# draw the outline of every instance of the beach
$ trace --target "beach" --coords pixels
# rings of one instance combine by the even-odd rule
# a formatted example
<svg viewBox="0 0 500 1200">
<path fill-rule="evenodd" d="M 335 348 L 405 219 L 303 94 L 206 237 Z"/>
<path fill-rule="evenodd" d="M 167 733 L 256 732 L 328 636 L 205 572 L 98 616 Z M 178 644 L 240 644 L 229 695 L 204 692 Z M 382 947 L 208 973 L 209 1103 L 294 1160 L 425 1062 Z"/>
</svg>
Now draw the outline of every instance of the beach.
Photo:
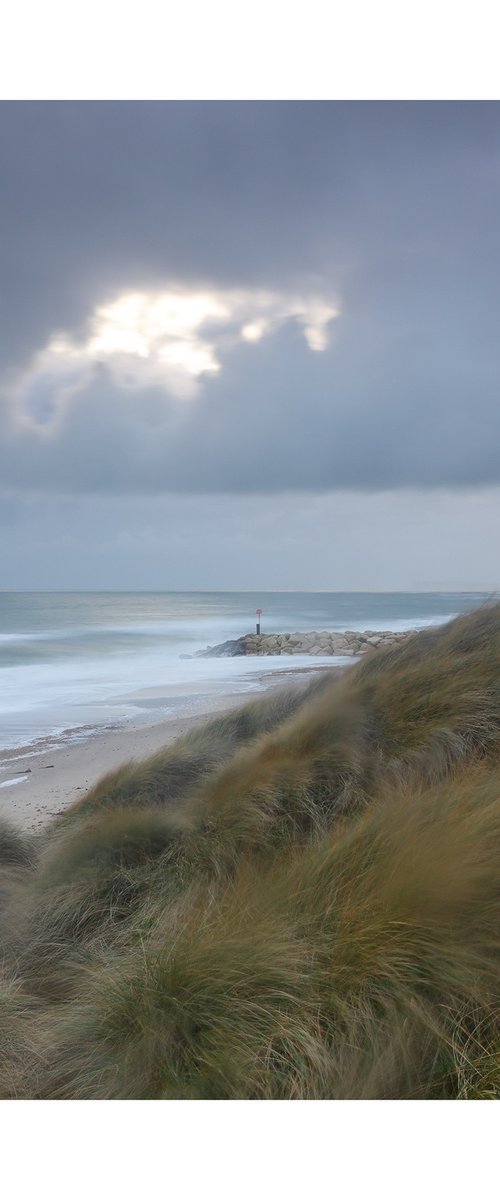
<svg viewBox="0 0 500 1200">
<path fill-rule="evenodd" d="M 34 754 L 32 746 L 24 752 L 0 751 L 0 764 L 3 769 L 0 788 L 0 817 L 14 822 L 26 831 L 39 831 L 52 818 L 80 798 L 104 775 L 131 759 L 139 760 L 154 754 L 170 744 L 196 724 L 208 719 L 211 713 L 228 710 L 241 704 L 241 697 L 226 697 L 223 701 L 215 701 L 205 713 L 189 717 L 168 718 L 161 722 L 150 725 L 138 724 L 134 722 L 111 729 L 96 729 L 84 740 L 77 743 L 68 740 L 66 744 Z"/>
<path fill-rule="evenodd" d="M 0 815 L 27 830 L 40 830 L 56 814 L 86 793 L 103 775 L 128 761 L 153 754 L 211 715 L 244 705 L 272 686 L 282 687 L 321 670 L 346 669 L 359 648 L 353 631 L 392 631 L 396 637 L 411 629 L 437 625 L 479 602 L 477 594 L 259 593 L 266 657 L 206 657 L 207 647 L 250 633 L 258 596 L 251 593 L 95 593 L 0 593 Z M 329 631 L 327 648 L 324 634 L 318 633 L 318 646 L 301 643 L 296 631 Z M 293 660 L 277 645 L 293 633 Z M 343 657 L 344 631 L 350 631 L 349 657 Z"/>
<path fill-rule="evenodd" d="M 208 720 L 213 716 L 242 706 L 272 687 L 290 685 L 305 686 L 310 678 L 324 670 L 339 671 L 341 667 L 313 665 L 309 667 L 291 668 L 280 672 L 264 671 L 257 678 L 255 692 L 235 693 L 218 693 L 197 698 L 197 710 L 189 715 L 170 715 L 160 721 L 152 719 L 151 723 L 135 720 L 119 723 L 110 728 L 96 726 L 82 731 L 78 741 L 70 734 L 57 740 L 43 739 L 36 745 L 0 750 L 0 818 L 12 822 L 27 832 L 39 832 L 55 816 L 62 812 L 86 793 L 105 775 L 131 760 L 145 759 L 170 745 L 196 725 Z M 159 698 L 153 695 L 143 697 L 146 703 Z"/>
</svg>

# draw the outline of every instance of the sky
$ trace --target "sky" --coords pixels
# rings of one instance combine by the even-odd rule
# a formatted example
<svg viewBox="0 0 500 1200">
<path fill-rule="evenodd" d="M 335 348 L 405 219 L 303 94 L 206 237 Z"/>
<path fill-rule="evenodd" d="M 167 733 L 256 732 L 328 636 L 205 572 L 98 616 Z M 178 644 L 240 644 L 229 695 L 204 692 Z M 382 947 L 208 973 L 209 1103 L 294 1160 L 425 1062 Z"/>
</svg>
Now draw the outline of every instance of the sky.
<svg viewBox="0 0 500 1200">
<path fill-rule="evenodd" d="M 293 102 L 15 102 L 0 101 L 0 588 L 388 590 L 497 590 L 500 507 L 499 300 L 500 102 Z"/>
</svg>

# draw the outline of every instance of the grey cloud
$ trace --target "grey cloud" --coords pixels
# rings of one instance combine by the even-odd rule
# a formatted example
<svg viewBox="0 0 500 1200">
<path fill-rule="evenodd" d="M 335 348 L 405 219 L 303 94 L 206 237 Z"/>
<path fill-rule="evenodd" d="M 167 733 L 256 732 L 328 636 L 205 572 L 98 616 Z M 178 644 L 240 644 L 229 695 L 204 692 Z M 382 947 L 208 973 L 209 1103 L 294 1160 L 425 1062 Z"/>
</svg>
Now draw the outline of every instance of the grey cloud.
<svg viewBox="0 0 500 1200">
<path fill-rule="evenodd" d="M 23 326 L 39 339 L 54 323 L 79 324 L 100 292 L 163 279 L 166 274 L 231 281 L 269 281 L 269 276 L 342 275 L 384 263 L 386 272 L 395 269 L 390 257 L 419 252 L 443 255 L 453 242 L 455 256 L 470 258 L 471 240 L 487 260 L 485 233 L 498 244 L 497 222 L 499 109 L 497 104 L 301 103 L 3 103 L 0 107 L 3 317 L 16 344 L 20 321 L 9 321 L 13 301 L 24 298 Z"/>
<path fill-rule="evenodd" d="M 391 487 L 471 485 L 496 482 L 500 476 L 498 449 L 500 430 L 497 381 L 489 360 L 470 359 L 456 332 L 427 331 L 427 346 L 415 354 L 408 369 L 408 340 L 394 332 L 363 340 L 357 321 L 346 320 L 338 329 L 334 346 L 323 354 L 310 354 L 298 333 L 288 329 L 256 346 L 243 346 L 224 358 L 222 372 L 201 385 L 197 398 L 181 402 L 157 390 L 118 390 L 104 369 L 95 371 L 93 384 L 71 399 L 54 427 L 11 429 L 0 450 L 2 480 L 20 488 L 91 492 L 277 492 L 291 488 L 310 491 L 343 488 L 370 490 Z"/>
<path fill-rule="evenodd" d="M 500 511 L 500 492 L 498 488 L 472 492 L 385 492 L 372 496 L 340 492 L 321 497 L 288 492 L 272 498 L 209 496 L 201 505 L 198 496 L 133 497 L 46 496 L 40 493 L 27 497 L 0 495 L 0 525 L 3 512 L 1 578 L 3 588 L 145 589 L 338 590 L 491 590 L 499 587 L 497 534 Z"/>
<path fill-rule="evenodd" d="M 6 386 L 11 368 L 23 365 L 57 329 L 80 335 L 95 304 L 132 287 L 162 286 L 171 279 L 239 286 L 334 288 L 339 290 L 342 311 L 330 350 L 312 354 L 291 326 L 259 344 L 227 352 L 220 375 L 202 382 L 198 399 L 182 404 L 160 391 L 120 392 L 102 368 L 68 406 L 57 429 L 38 431 L 13 426 L 5 408 L 0 449 L 1 478 L 15 488 L 85 492 L 266 492 L 481 484 L 500 479 L 498 394 L 499 228 L 500 189 L 499 104 L 260 104 L 93 104 L 4 104 L 0 105 L 1 192 L 0 197 L 0 354 Z M 48 414 L 51 396 L 43 393 Z"/>
</svg>

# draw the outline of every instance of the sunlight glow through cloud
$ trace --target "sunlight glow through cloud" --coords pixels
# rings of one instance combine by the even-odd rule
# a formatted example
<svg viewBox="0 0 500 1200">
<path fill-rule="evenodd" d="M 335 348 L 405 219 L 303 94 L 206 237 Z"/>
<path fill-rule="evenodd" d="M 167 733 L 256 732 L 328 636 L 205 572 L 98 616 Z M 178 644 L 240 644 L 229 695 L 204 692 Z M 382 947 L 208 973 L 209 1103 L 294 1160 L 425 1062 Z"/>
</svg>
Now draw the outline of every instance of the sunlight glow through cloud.
<svg viewBox="0 0 500 1200">
<path fill-rule="evenodd" d="M 128 292 L 107 303 L 96 306 L 89 320 L 87 340 L 79 340 L 64 332 L 58 334 L 37 354 L 19 380 L 15 390 L 26 419 L 42 424 L 50 422 L 54 412 L 87 384 L 95 367 L 104 366 L 118 386 L 127 390 L 158 386 L 181 400 L 193 397 L 203 374 L 216 374 L 222 369 L 221 352 L 233 350 L 243 342 L 256 344 L 292 320 L 299 324 L 310 351 L 323 352 L 328 346 L 330 324 L 339 313 L 337 305 L 324 298 L 257 290 L 189 289 L 177 287 L 161 292 Z"/>
</svg>

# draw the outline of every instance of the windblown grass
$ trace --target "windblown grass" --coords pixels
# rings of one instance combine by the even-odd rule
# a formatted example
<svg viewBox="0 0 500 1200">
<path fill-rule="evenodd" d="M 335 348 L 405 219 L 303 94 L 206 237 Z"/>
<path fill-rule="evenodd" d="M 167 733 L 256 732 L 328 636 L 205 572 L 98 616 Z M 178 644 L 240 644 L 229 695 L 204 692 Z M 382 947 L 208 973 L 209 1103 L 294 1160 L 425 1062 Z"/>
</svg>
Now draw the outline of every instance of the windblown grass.
<svg viewBox="0 0 500 1200">
<path fill-rule="evenodd" d="M 375 652 L 340 678 L 329 678 L 303 692 L 274 694 L 192 732 L 148 763 L 126 767 L 106 779 L 49 830 L 23 858 L 12 834 L 5 835 L 4 870 L 13 871 L 3 903 L 4 1023 L 12 1053 L 0 1071 L 3 1094 L 64 1099 L 134 1098 L 149 1099 L 499 1098 L 500 1082 L 500 606 L 491 605 L 396 647 Z"/>
</svg>

